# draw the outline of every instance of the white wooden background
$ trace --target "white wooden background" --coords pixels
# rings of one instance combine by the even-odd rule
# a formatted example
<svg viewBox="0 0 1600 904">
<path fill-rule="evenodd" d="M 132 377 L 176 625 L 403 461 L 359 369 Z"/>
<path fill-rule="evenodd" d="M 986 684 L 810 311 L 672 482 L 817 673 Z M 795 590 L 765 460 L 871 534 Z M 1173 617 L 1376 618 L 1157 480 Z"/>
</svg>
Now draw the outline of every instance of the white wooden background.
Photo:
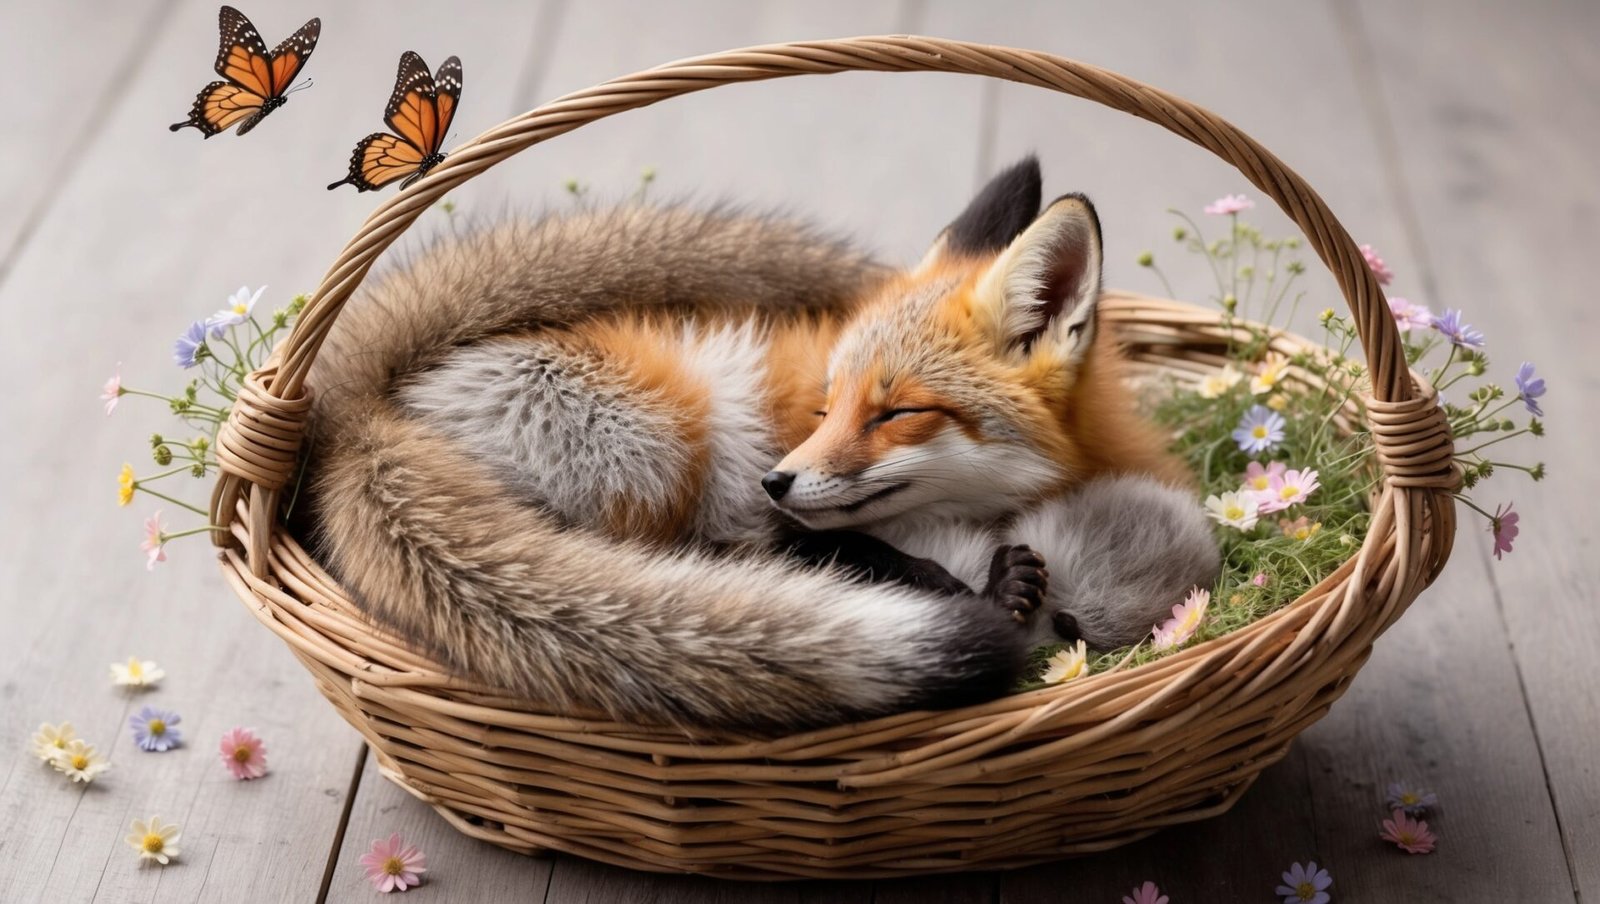
<svg viewBox="0 0 1600 904">
<path fill-rule="evenodd" d="M 1287 863 L 1313 858 L 1333 870 L 1337 901 L 1553 902 L 1600 898 L 1600 673 L 1596 541 L 1594 266 L 1600 239 L 1600 5 L 1583 0 L 1143 3 L 826 0 L 802 3 L 533 0 L 290 0 L 246 9 L 271 39 L 321 14 L 324 39 L 305 73 L 317 82 L 244 139 L 168 133 L 206 80 L 215 46 L 215 0 L 0 1 L 0 421 L 11 428 L 0 445 L 0 882 L 0 901 L 367 900 L 357 858 L 372 839 L 399 829 L 427 850 L 431 870 L 420 900 L 867 902 L 1110 901 L 1150 877 L 1181 901 L 1265 901 Z M 350 144 L 377 126 L 400 50 L 466 62 L 458 140 L 547 98 L 669 59 L 759 42 L 886 32 L 917 32 L 1044 49 L 1108 66 L 1178 92 L 1233 119 L 1308 176 L 1359 239 L 1379 246 L 1413 300 L 1464 308 L 1486 332 L 1502 379 L 1525 357 L 1549 378 L 1549 439 L 1517 453 L 1547 460 L 1553 477 L 1540 486 L 1498 477 L 1483 498 L 1514 498 L 1525 518 L 1516 553 L 1494 563 L 1479 521 L 1468 520 L 1447 573 L 1382 642 L 1346 697 L 1229 815 L 1092 859 L 1015 872 L 912 881 L 746 886 L 636 874 L 571 859 L 527 859 L 471 842 L 363 765 L 360 739 L 323 703 L 297 662 L 230 597 L 201 541 L 174 545 L 169 563 L 147 575 L 137 545 L 146 499 L 129 511 L 114 507 L 114 473 L 124 459 L 142 463 L 147 433 L 168 427 L 159 411 L 130 399 L 107 420 L 94 397 L 118 360 L 130 385 L 174 387 L 169 341 L 241 283 L 269 284 L 272 304 L 310 287 L 376 199 L 321 187 L 343 174 Z M 1034 89 L 947 75 L 844 75 L 720 89 L 607 121 L 531 151 L 456 196 L 465 216 L 560 204 L 568 176 L 620 195 L 651 165 L 664 193 L 780 204 L 855 231 L 868 245 L 909 260 L 991 170 L 1030 150 L 1041 154 L 1050 191 L 1087 190 L 1104 215 L 1112 284 L 1160 290 L 1132 261 L 1147 246 L 1173 261 L 1166 206 L 1191 208 L 1247 185 L 1215 160 L 1146 124 Z M 1403 777 L 1439 791 L 1441 848 L 1429 857 L 1405 857 L 1376 840 L 1383 784 Z M 90 788 L 69 787 L 25 753 L 36 724 L 64 719 L 111 753 L 114 769 Z M 140 869 L 122 838 L 130 819 L 155 813 L 182 823 L 185 854 L 171 869 Z M 214 740 L 235 723 L 255 726 L 269 741 L 272 776 L 236 784 L 215 762 Z M 181 710 L 191 745 L 163 756 L 136 751 L 124 720 L 145 701 Z M 105 664 L 136 652 L 170 671 L 159 691 L 134 698 L 109 687 Z M 1336 302 L 1330 280 L 1317 276 L 1312 309 Z M 1195 267 L 1170 266 L 1180 285 L 1204 286 Z"/>
</svg>

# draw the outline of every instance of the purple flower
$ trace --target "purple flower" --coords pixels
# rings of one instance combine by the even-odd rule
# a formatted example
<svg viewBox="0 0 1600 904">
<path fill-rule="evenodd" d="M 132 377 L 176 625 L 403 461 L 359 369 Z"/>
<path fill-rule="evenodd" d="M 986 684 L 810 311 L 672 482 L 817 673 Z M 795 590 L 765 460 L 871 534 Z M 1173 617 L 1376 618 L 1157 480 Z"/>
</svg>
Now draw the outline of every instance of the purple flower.
<svg viewBox="0 0 1600 904">
<path fill-rule="evenodd" d="M 1545 394 L 1546 390 L 1545 379 L 1534 377 L 1535 369 L 1533 363 L 1523 362 L 1516 375 L 1515 381 L 1520 393 L 1520 397 L 1528 411 L 1536 416 L 1543 417 L 1544 413 L 1536 400 Z"/>
<path fill-rule="evenodd" d="M 207 330 L 206 321 L 200 320 L 192 323 L 188 328 L 174 343 L 173 356 L 175 363 L 186 369 L 195 366 L 202 351 L 204 350 Z"/>
<path fill-rule="evenodd" d="M 151 706 L 145 706 L 135 715 L 128 718 L 136 742 L 141 749 L 152 752 L 165 752 L 179 745 L 181 741 L 181 735 L 175 726 L 181 722 L 181 718 L 176 712 L 157 709 Z"/>
<path fill-rule="evenodd" d="M 1491 518 L 1491 529 L 1494 543 L 1493 554 L 1498 561 L 1505 553 L 1513 551 L 1512 545 L 1519 533 L 1519 525 L 1520 515 L 1512 510 L 1513 502 L 1496 508 L 1495 514 Z"/>
<path fill-rule="evenodd" d="M 1294 863 L 1289 870 L 1282 874 L 1283 885 L 1278 886 L 1274 892 L 1282 897 L 1284 904 L 1328 904 L 1331 900 L 1331 895 L 1325 890 L 1333 884 L 1331 877 L 1326 869 L 1319 870 L 1314 860 L 1306 864 Z"/>
<path fill-rule="evenodd" d="M 1395 296 L 1388 298 L 1388 304 L 1398 327 L 1401 332 L 1408 332 L 1413 328 L 1426 328 L 1431 327 L 1434 319 L 1430 310 L 1425 306 L 1415 304 L 1402 297 Z"/>
<path fill-rule="evenodd" d="M 1254 405 L 1243 417 L 1231 435 L 1242 451 L 1252 454 L 1264 451 L 1283 441 L 1285 422 L 1282 416 L 1262 405 Z"/>
<path fill-rule="evenodd" d="M 1434 317 L 1431 326 L 1445 336 L 1456 346 L 1465 349 L 1481 349 L 1485 342 L 1484 334 L 1462 320 L 1461 310 L 1447 308 L 1442 316 Z"/>
<path fill-rule="evenodd" d="M 1122 904 L 1168 904 L 1170 898 L 1161 892 L 1154 882 L 1147 880 L 1140 886 L 1133 889 L 1131 895 L 1122 896 Z"/>
<path fill-rule="evenodd" d="M 1419 787 L 1415 787 L 1406 782 L 1392 782 L 1387 786 L 1386 804 L 1390 810 L 1401 810 L 1413 816 L 1420 816 L 1439 804 L 1435 793 Z"/>
</svg>

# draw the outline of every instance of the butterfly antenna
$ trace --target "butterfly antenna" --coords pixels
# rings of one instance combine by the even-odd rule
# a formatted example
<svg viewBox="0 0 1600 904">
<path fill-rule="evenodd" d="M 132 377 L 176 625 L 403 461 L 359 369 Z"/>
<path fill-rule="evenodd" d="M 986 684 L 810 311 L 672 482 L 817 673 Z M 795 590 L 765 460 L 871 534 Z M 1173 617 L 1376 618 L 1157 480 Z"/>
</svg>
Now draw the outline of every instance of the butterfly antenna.
<svg viewBox="0 0 1600 904">
<path fill-rule="evenodd" d="M 285 92 L 285 96 L 313 86 L 313 82 L 312 78 L 308 77 L 305 80 L 295 85 Z"/>
</svg>

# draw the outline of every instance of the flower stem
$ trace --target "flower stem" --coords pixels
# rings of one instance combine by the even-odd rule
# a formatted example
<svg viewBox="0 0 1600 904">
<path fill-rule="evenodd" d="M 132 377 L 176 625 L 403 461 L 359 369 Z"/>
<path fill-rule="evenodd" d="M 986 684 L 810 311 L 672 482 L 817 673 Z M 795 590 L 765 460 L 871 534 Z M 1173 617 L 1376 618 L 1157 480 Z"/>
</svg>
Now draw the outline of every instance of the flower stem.
<svg viewBox="0 0 1600 904">
<path fill-rule="evenodd" d="M 177 499 L 151 489 L 142 485 L 136 485 L 136 490 L 150 495 L 174 505 L 179 506 L 195 513 L 209 518 L 210 513 L 186 502 Z"/>
</svg>

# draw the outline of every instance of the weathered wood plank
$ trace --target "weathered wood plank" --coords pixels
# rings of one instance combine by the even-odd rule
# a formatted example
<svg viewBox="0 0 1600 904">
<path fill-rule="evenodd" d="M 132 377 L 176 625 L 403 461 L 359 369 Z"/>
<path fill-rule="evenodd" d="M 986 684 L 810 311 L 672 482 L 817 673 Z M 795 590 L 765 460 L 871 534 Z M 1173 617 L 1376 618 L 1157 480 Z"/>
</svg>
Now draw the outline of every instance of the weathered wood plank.
<svg viewBox="0 0 1600 904">
<path fill-rule="evenodd" d="M 325 16 L 323 42 L 305 72 L 318 81 L 244 139 L 168 133 L 208 77 L 216 45 L 216 3 L 194 0 L 178 7 L 148 49 L 161 65 L 140 66 L 65 182 L 0 289 L 8 326 L 0 334 L 0 378 L 22 390 L 3 403 L 6 419 L 18 426 L 0 452 L 0 463 L 14 478 L 0 483 L 6 522 L 1 528 L 0 601 L 9 653 L 0 669 L 7 722 L 0 814 L 14 828 L 0 837 L 0 900 L 309 900 L 316 897 L 357 758 L 359 739 L 321 698 L 289 652 L 231 597 L 202 538 L 174 544 L 169 563 L 146 575 L 139 550 L 140 515 L 170 507 L 141 498 L 130 511 L 115 510 L 111 478 L 122 461 L 140 456 L 150 430 L 173 428 L 159 410 L 128 399 L 110 420 L 100 416 L 94 394 L 119 359 L 130 386 L 177 387 L 180 376 L 166 359 L 171 340 L 190 319 L 207 315 L 240 283 L 267 283 L 272 307 L 313 283 L 375 199 L 323 189 L 343 172 L 352 143 L 378 125 L 399 52 L 421 37 L 430 58 L 460 52 L 476 75 L 463 104 L 464 124 L 500 118 L 508 108 L 538 6 L 508 2 L 492 13 L 493 29 L 437 4 L 394 17 L 392 6 L 372 0 L 330 8 L 307 0 L 252 11 L 268 37 L 285 34 L 314 13 Z M 72 787 L 22 753 L 33 725 L 67 718 L 113 758 L 114 769 L 88 790 Z M 155 813 L 183 824 L 185 854 L 172 869 L 140 869 L 122 839 L 132 818 Z M 234 783 L 214 758 L 219 734 L 238 723 L 256 727 L 267 739 L 273 774 L 258 783 Z M 135 750 L 124 720 L 144 701 L 180 710 L 188 746 L 159 756 Z M 110 688 L 105 664 L 133 653 L 160 661 L 170 673 L 160 690 L 132 699 Z M 103 37 L 112 60 L 138 32 L 130 26 Z M 25 33 L 23 40 L 65 40 Z"/>
<path fill-rule="evenodd" d="M 1377 97 L 1393 135 L 1394 161 L 1422 228 L 1414 242 L 1425 249 L 1437 306 L 1461 307 L 1488 334 L 1493 376 L 1508 389 L 1519 361 L 1532 360 L 1552 387 L 1544 404 L 1552 428 L 1544 440 L 1517 439 L 1506 444 L 1503 459 L 1548 462 L 1552 479 L 1536 486 L 1505 469 L 1475 495 L 1491 504 L 1514 499 L 1523 517 L 1517 549 L 1500 562 L 1487 561 L 1488 538 L 1482 520 L 1467 519 L 1456 568 L 1493 591 L 1508 629 L 1519 675 L 1494 674 L 1479 681 L 1522 682 L 1539 738 L 1542 762 L 1440 764 L 1464 785 L 1493 786 L 1511 769 L 1546 772 L 1577 893 L 1585 901 L 1600 894 L 1600 725 L 1593 717 L 1600 676 L 1592 642 L 1600 635 L 1600 568 L 1589 553 L 1598 539 L 1593 500 L 1600 489 L 1593 467 L 1592 425 L 1600 415 L 1599 384 L 1590 345 L 1593 249 L 1600 243 L 1600 177 L 1592 150 L 1600 138 L 1600 65 L 1592 51 L 1600 28 L 1600 8 L 1585 2 L 1547 2 L 1528 7 L 1430 2 L 1399 6 L 1364 2 L 1350 19 L 1359 54 L 1375 72 Z M 1519 833 L 1483 827 L 1520 850 Z M 1447 832 L 1462 820 L 1449 809 Z M 1428 41 L 1406 41 L 1426 31 Z M 1470 651 L 1450 652 L 1471 661 Z"/>
<path fill-rule="evenodd" d="M 4 60 L 8 77 L 0 81 L 0 108 L 6 111 L 6 125 L 0 132 L 0 280 L 11 264 L 21 242 L 43 214 L 52 196 L 94 139 L 101 118 L 114 106 L 138 66 L 146 64 L 154 32 L 172 13 L 170 0 L 131 0 L 125 3 L 8 4 L 0 34 L 0 60 Z"/>
<path fill-rule="evenodd" d="M 1384 640 L 1344 700 L 1228 817 L 1162 835 L 1122 852 L 1005 877 L 1005 898 L 1028 901 L 1050 890 L 1069 889 L 1089 900 L 1125 893 L 1138 879 L 1153 878 L 1181 899 L 1229 900 L 1266 895 L 1287 863 L 1314 858 L 1331 868 L 1346 899 L 1469 900 L 1514 891 L 1531 899 L 1563 899 L 1559 843 L 1538 770 L 1538 753 L 1492 598 L 1481 585 L 1481 564 L 1469 543 L 1442 582 Z M 1329 5 L 1253 3 L 1206 7 L 1169 3 L 1108 7 L 1080 4 L 1030 8 L 1005 17 L 985 17 L 967 5 L 934 3 L 930 31 L 1048 49 L 1110 67 L 1182 94 L 1236 121 L 1310 178 L 1360 241 L 1375 243 L 1420 296 L 1416 265 L 1350 60 Z M 1154 247 L 1176 283 L 1205 289 L 1211 281 L 1202 264 L 1175 260 L 1165 208 L 1175 203 L 1192 212 L 1219 194 L 1255 191 L 1220 160 L 1143 122 L 1034 89 L 1005 85 L 997 91 L 995 163 L 1038 149 L 1055 190 L 1085 189 L 1097 200 L 1106 226 L 1109 281 L 1159 293 L 1161 286 L 1132 262 L 1140 248 Z M 1384 782 L 1401 777 L 1432 783 L 1447 800 L 1446 842 L 1432 858 L 1408 861 L 1376 840 Z M 1339 302 L 1331 280 L 1313 262 L 1300 327 L 1314 329 L 1314 311 Z M 1289 227 L 1283 217 L 1258 207 L 1250 218 L 1280 233 Z M 1510 820 L 1525 828 L 1514 842 L 1498 829 Z M 1500 776 L 1493 788 L 1481 785 L 1485 773 Z"/>
</svg>

